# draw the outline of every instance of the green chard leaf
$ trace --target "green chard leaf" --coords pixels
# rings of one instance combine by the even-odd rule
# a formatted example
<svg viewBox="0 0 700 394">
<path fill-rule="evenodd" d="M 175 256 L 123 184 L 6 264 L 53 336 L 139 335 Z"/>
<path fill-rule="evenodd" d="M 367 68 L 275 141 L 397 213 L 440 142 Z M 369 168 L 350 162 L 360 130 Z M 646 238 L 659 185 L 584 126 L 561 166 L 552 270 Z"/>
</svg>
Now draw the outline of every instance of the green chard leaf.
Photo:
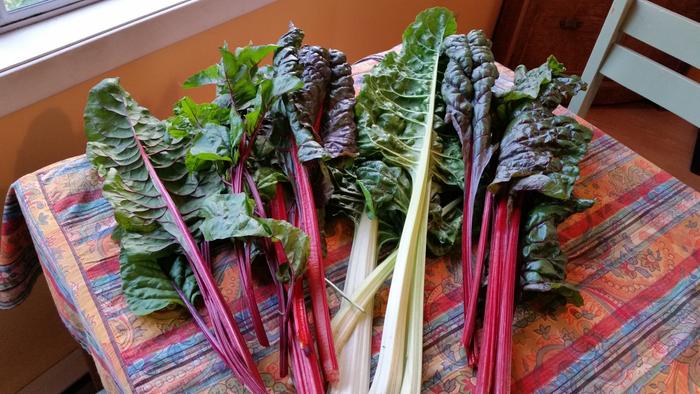
<svg viewBox="0 0 700 394">
<path fill-rule="evenodd" d="M 524 235 L 522 251 L 524 260 L 521 281 L 524 290 L 536 292 L 551 292 L 564 297 L 567 301 L 580 306 L 584 302 L 575 287 L 565 282 L 565 268 L 567 261 L 566 255 L 562 252 L 557 233 L 557 226 L 574 213 L 581 212 L 593 205 L 594 201 L 585 199 L 574 199 L 563 201 L 542 197 L 534 205 L 527 214 L 524 229 Z"/>
<path fill-rule="evenodd" d="M 193 257 L 199 251 L 186 249 L 179 245 L 192 245 L 192 237 L 198 237 L 200 224 L 199 212 L 205 197 L 220 190 L 220 181 L 216 173 L 209 171 L 190 173 L 185 166 L 185 155 L 189 146 L 187 138 L 174 138 L 167 133 L 166 124 L 153 117 L 147 110 L 140 106 L 120 87 L 117 79 L 105 79 L 91 89 L 85 111 L 85 130 L 88 141 L 86 154 L 100 175 L 104 177 L 103 195 L 112 204 L 119 229 L 116 233 L 121 246 L 121 275 L 128 304 L 135 313 L 146 314 L 179 303 L 172 284 L 173 279 L 179 281 L 188 299 L 194 299 L 198 291 L 195 286 L 185 285 L 180 279 L 190 277 L 189 271 L 176 277 L 169 276 L 180 252 Z M 167 201 L 156 185 L 161 184 L 167 192 Z M 178 209 L 179 215 L 175 216 L 172 209 Z M 181 219 L 188 228 L 182 228 Z M 148 158 L 148 164 L 144 159 L 145 154 Z M 180 270 L 188 271 L 189 266 Z"/>
<path fill-rule="evenodd" d="M 416 346 L 418 327 L 411 326 L 409 341 L 406 328 L 408 324 L 406 311 L 410 304 L 417 305 L 419 294 L 411 291 L 411 283 L 421 280 L 424 273 L 421 269 L 426 253 L 425 234 L 428 224 L 431 179 L 435 170 L 432 162 L 441 144 L 436 144 L 435 113 L 439 101 L 436 96 L 439 92 L 440 58 L 443 39 L 456 32 L 456 22 L 452 13 L 444 8 L 431 8 L 418 15 L 415 20 L 404 32 L 401 53 L 390 52 L 363 80 L 363 87 L 358 96 L 355 110 L 358 130 L 358 147 L 361 155 L 368 160 L 383 160 L 387 165 L 400 167 L 410 175 L 412 184 L 408 209 L 398 245 L 394 276 L 391 285 L 387 311 L 385 317 L 378 365 L 371 388 L 373 392 L 399 392 L 403 383 L 402 371 L 404 366 L 404 354 L 408 344 L 411 353 L 419 350 Z M 414 381 L 407 382 L 405 387 L 409 387 Z M 412 370 L 416 364 L 409 362 Z"/>
<path fill-rule="evenodd" d="M 173 110 L 174 115 L 166 121 L 170 135 L 175 138 L 182 138 L 193 135 L 207 124 L 213 124 L 218 125 L 227 123 L 229 111 L 214 104 L 210 103 L 197 104 L 189 97 L 182 97 L 176 104 Z"/>
<path fill-rule="evenodd" d="M 493 182 L 488 186 L 493 193 L 508 188 L 511 192 L 524 191 L 537 191 L 534 207 L 524 213 L 527 220 L 524 227 L 522 285 L 526 291 L 548 292 L 577 305 L 581 304 L 582 300 L 575 287 L 565 282 L 566 257 L 563 253 L 557 236 L 557 225 L 574 212 L 580 212 L 592 205 L 592 201 L 572 198 L 572 191 L 579 174 L 579 164 L 592 137 L 592 132 L 570 117 L 553 115 L 552 110 L 585 86 L 578 77 L 563 74 L 566 68 L 551 55 L 547 62 L 539 67 L 528 71 L 522 65 L 516 69 L 514 87 L 499 98 L 498 117 L 509 120 L 501 144 L 499 162 Z"/>
<path fill-rule="evenodd" d="M 434 164 L 433 171 L 433 177 L 443 184 L 457 187 L 463 190 L 465 186 L 464 181 L 464 162 L 462 154 L 462 146 L 457 135 L 455 134 L 446 135 L 436 134 L 433 140 L 433 160 Z"/>
<path fill-rule="evenodd" d="M 204 238 L 208 241 L 227 239 L 255 237 L 266 237 L 282 243 L 287 258 L 295 276 L 299 277 L 304 272 L 309 252 L 309 240 L 307 235 L 300 229 L 285 221 L 257 217 L 253 215 L 254 202 L 243 193 L 212 195 L 205 200 L 202 211 L 204 219 L 201 228 Z"/>
<path fill-rule="evenodd" d="M 370 160 L 345 169 L 330 168 L 333 176 L 334 190 L 329 203 L 331 211 L 336 210 L 357 221 L 361 213 L 366 210 L 370 219 L 374 219 L 385 214 L 390 211 L 398 211 L 404 216 L 407 210 L 410 198 L 410 179 L 402 168 L 388 166 L 385 162 L 377 160 Z"/>
<path fill-rule="evenodd" d="M 193 158 L 187 161 L 188 169 L 192 171 L 200 170 L 202 163 L 223 161 L 231 163 L 233 160 L 231 156 L 231 144 L 229 132 L 229 128 L 223 126 L 210 123 L 203 127 L 193 140 L 192 145 L 188 154 Z"/>
<path fill-rule="evenodd" d="M 578 164 L 585 154 L 593 133 L 570 117 L 553 115 L 552 110 L 562 101 L 586 86 L 578 78 L 563 74 L 566 68 L 551 55 L 546 63 L 535 69 L 528 71 L 523 67 L 517 68 L 514 88 L 499 98 L 499 116 L 504 116 L 511 121 L 507 126 L 502 140 L 499 161 L 495 177 L 488 189 L 496 193 L 507 184 L 511 186 L 511 190 L 534 190 L 550 197 L 562 200 L 569 199 L 575 182 L 579 174 Z"/>
<path fill-rule="evenodd" d="M 257 167 L 253 176 L 260 195 L 266 200 L 271 200 L 274 196 L 276 192 L 276 185 L 280 182 L 287 182 L 288 180 L 287 176 L 280 170 L 272 167 L 262 166 Z"/>
<path fill-rule="evenodd" d="M 534 69 L 527 70 L 523 64 L 516 67 L 513 88 L 505 92 L 499 97 L 498 114 L 501 119 L 509 119 L 516 110 L 525 105 L 538 104 L 550 110 L 554 110 L 559 105 L 568 100 L 580 91 L 586 89 L 586 85 L 578 76 L 565 74 L 566 68 L 554 56 L 550 56 L 545 63 Z"/>
</svg>

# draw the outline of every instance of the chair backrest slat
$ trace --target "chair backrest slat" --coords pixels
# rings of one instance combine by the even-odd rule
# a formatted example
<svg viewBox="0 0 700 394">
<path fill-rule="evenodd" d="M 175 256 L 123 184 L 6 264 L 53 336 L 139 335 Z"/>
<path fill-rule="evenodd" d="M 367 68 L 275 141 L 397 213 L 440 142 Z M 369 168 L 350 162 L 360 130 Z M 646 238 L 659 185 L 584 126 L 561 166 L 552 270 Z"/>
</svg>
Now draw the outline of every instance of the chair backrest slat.
<svg viewBox="0 0 700 394">
<path fill-rule="evenodd" d="M 569 110 L 584 117 L 592 103 L 604 76 L 613 80 L 700 127 L 700 84 L 630 49 L 617 44 L 621 35 L 625 33 L 696 67 L 700 67 L 700 23 L 682 16 L 646 0 L 615 0 L 609 12 L 582 76 L 583 80 L 589 84 L 589 90 L 578 94 L 570 101 Z"/>
<path fill-rule="evenodd" d="M 682 75 L 623 46 L 615 44 L 609 53 L 599 73 L 616 81 L 626 87 L 696 125 L 700 128 L 700 84 Z"/>
<path fill-rule="evenodd" d="M 588 84 L 588 90 L 580 93 L 573 97 L 569 105 L 569 109 L 573 112 L 581 116 L 585 116 L 593 101 L 597 90 L 603 78 L 599 71 L 606 59 L 607 54 L 613 45 L 618 41 L 621 34 L 621 28 L 629 11 L 635 0 L 614 0 L 609 11 L 597 40 L 589 58 L 581 78 Z"/>
<path fill-rule="evenodd" d="M 700 23 L 668 10 L 646 0 L 636 0 L 629 12 L 622 30 L 627 34 L 642 41 L 651 46 L 661 50 L 676 58 L 696 67 L 700 67 Z"/>
</svg>

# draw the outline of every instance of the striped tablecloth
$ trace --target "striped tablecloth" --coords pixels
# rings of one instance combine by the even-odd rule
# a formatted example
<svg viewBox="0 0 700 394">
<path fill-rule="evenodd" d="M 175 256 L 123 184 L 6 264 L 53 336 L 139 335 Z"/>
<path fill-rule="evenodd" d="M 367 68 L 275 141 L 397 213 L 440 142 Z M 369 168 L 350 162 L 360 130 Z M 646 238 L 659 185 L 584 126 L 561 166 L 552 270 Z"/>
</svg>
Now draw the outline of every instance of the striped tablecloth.
<svg viewBox="0 0 700 394">
<path fill-rule="evenodd" d="M 565 221 L 559 229 L 565 252 L 569 255 L 568 280 L 579 287 L 586 304 L 547 313 L 519 308 L 514 322 L 513 387 L 515 392 L 666 393 L 700 393 L 700 195 L 594 127 L 594 138 L 582 166 L 576 195 L 598 200 L 594 207 Z M 0 240 L 0 307 L 9 308 L 24 300 L 41 267 L 62 320 L 79 343 L 94 357 L 104 385 L 111 392 L 235 392 L 232 376 L 185 313 L 179 309 L 138 318 L 127 309 L 118 272 L 118 247 L 110 238 L 114 223 L 110 206 L 101 196 L 100 182 L 83 155 L 47 167 L 15 181 L 5 203 Z M 475 385 L 474 371 L 465 366 L 465 355 L 458 341 L 462 325 L 461 272 L 457 259 L 431 260 L 426 268 L 423 391 L 433 393 L 464 393 Z M 275 393 L 294 390 L 289 379 L 279 379 L 276 348 L 277 328 L 273 314 L 277 306 L 270 289 L 262 289 L 256 293 L 273 346 L 265 349 L 257 346 L 239 299 L 238 275 L 224 255 L 215 261 L 216 275 L 257 360 L 264 380 Z M 341 285 L 353 233 L 346 222 L 334 222 L 328 229 L 327 276 Z M 378 56 L 368 57 L 354 66 L 356 83 L 361 83 L 361 75 L 376 63 Z M 387 296 L 386 286 L 375 301 L 375 316 L 382 316 Z M 379 346 L 382 318 L 376 317 L 373 345 L 375 356 Z M 335 294 L 329 294 L 331 306 L 335 310 L 340 303 Z"/>
</svg>

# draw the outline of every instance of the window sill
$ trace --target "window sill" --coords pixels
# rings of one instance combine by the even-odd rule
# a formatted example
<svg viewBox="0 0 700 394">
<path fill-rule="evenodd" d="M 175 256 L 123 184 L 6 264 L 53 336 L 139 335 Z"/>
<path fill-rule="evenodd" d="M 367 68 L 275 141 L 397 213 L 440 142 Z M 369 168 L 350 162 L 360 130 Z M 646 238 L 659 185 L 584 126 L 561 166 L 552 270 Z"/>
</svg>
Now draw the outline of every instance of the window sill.
<svg viewBox="0 0 700 394">
<path fill-rule="evenodd" d="M 273 2 L 274 0 L 104 0 L 19 29 L 0 34 L 0 115 L 1 117 L 135 59 Z"/>
</svg>

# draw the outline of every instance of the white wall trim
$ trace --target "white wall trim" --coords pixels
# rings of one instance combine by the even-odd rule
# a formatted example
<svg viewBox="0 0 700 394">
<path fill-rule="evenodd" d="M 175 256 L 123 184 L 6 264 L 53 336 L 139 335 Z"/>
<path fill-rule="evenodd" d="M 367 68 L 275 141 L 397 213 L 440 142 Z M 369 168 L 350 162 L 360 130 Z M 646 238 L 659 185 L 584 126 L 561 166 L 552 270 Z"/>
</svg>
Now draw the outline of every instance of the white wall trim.
<svg viewBox="0 0 700 394">
<path fill-rule="evenodd" d="M 85 33 L 68 43 L 57 42 L 54 48 L 38 48 L 35 53 L 17 57 L 15 49 L 11 65 L 5 60 L 0 62 L 0 117 L 11 113 L 87 80 L 164 47 L 271 3 L 276 0 L 106 0 L 0 35 L 0 59 L 7 58 L 5 51 L 9 48 L 40 43 L 54 30 L 54 34 L 63 34 L 80 25 L 78 16 L 84 15 L 84 22 L 94 24 L 94 20 L 107 21 L 99 30 Z M 134 20 L 134 15 L 126 16 L 126 20 L 117 20 L 112 13 L 116 2 L 127 7 L 127 3 L 138 4 L 161 4 L 160 9 L 142 14 Z M 102 7 L 102 18 L 96 19 L 95 13 Z M 42 23 L 52 28 L 42 30 Z M 68 21 L 60 28 L 61 21 Z"/>
</svg>

